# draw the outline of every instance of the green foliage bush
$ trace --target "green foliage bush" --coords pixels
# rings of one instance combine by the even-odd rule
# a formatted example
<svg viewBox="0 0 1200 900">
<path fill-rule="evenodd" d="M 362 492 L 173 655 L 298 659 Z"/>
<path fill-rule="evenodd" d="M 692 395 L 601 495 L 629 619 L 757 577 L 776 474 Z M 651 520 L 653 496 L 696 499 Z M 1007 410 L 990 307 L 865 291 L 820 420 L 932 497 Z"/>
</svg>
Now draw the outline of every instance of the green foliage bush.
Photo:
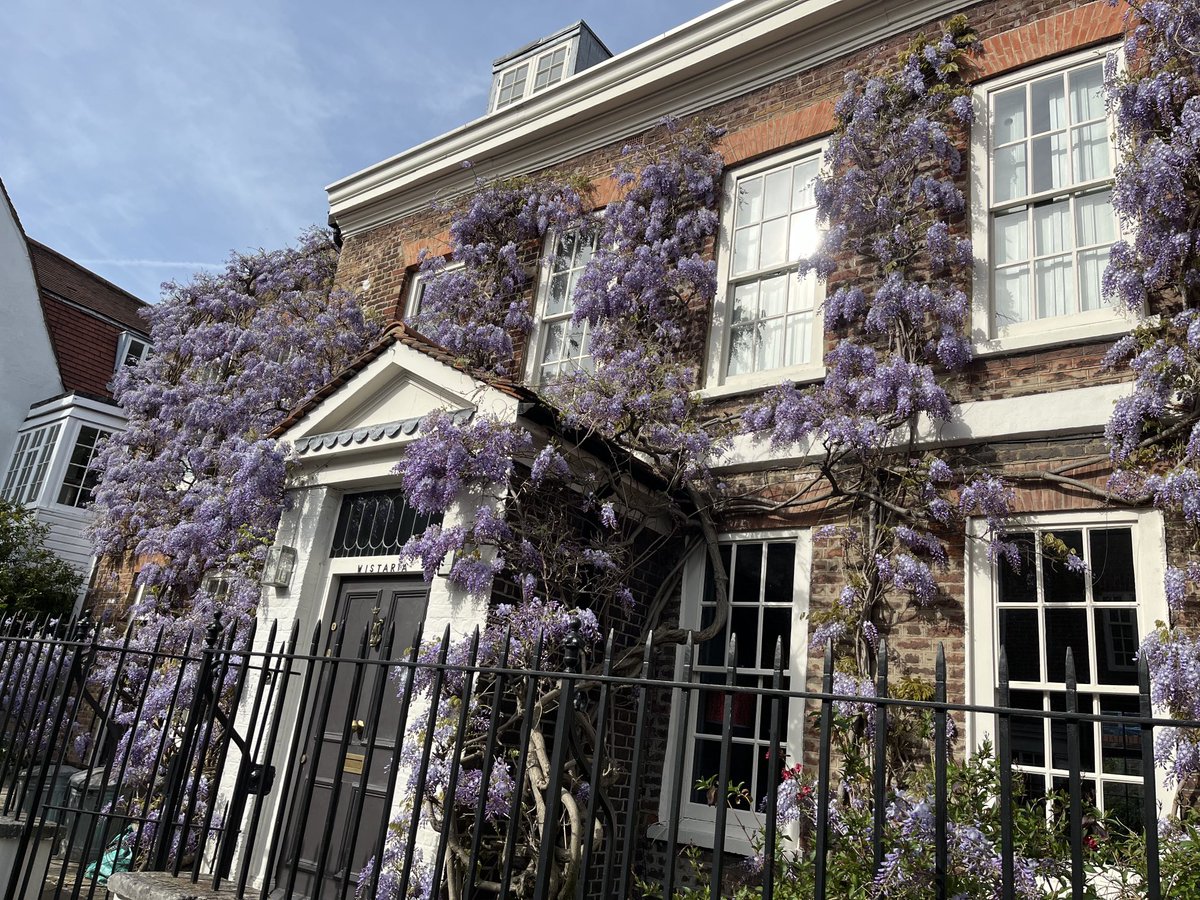
<svg viewBox="0 0 1200 900">
<path fill-rule="evenodd" d="M 37 520 L 33 511 L 0 498 L 0 613 L 33 612 L 51 615 L 62 615 L 70 612 L 81 585 L 81 577 L 70 565 L 44 546 L 50 528 Z"/>
</svg>

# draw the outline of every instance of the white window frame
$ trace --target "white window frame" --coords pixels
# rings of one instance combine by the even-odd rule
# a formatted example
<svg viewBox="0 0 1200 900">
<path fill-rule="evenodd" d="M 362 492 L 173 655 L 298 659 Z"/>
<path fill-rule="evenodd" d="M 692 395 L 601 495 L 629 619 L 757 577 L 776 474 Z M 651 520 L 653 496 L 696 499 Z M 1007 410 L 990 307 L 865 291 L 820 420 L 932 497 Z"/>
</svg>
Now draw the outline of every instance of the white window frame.
<svg viewBox="0 0 1200 900">
<path fill-rule="evenodd" d="M 1134 320 L 1122 309 L 1109 304 L 1099 309 L 998 326 L 993 321 L 993 281 L 991 239 L 992 224 L 991 203 L 991 97 L 1001 91 L 1093 62 L 1104 62 L 1107 57 L 1120 51 L 1116 45 L 1106 45 L 1027 67 L 977 86 L 973 93 L 974 119 L 971 136 L 970 166 L 971 174 L 971 234 L 976 260 L 973 282 L 971 333 L 976 355 L 983 356 L 1085 340 L 1117 336 L 1128 331 Z M 1087 193 L 1092 183 L 1082 186 L 1063 189 L 1058 196 Z M 1116 144 L 1110 139 L 1110 160 L 1115 173 L 1118 156 Z M 1052 194 L 1032 194 L 1036 201 Z M 1116 129 L 1109 115 L 1110 130 Z"/>
<path fill-rule="evenodd" d="M 1139 624 L 1139 641 L 1161 621 L 1168 621 L 1168 612 L 1163 586 L 1166 563 L 1164 519 L 1159 511 L 1097 510 L 1022 515 L 1005 522 L 1010 533 L 1033 529 L 1060 531 L 1076 529 L 1130 528 Z M 999 636 L 997 603 L 998 591 L 997 563 L 989 561 L 985 520 L 973 519 L 969 522 L 966 552 L 968 657 L 967 666 L 968 704 L 995 706 L 998 680 Z M 994 747 L 995 717 L 983 713 L 967 716 L 967 744 L 978 751 L 986 741 Z M 1137 696 L 1137 685 L 1126 686 L 1092 683 L 1079 685 L 1080 697 L 1100 694 Z M 1061 683 L 1048 681 L 1048 672 L 1041 671 L 1041 682 L 1017 682 L 1012 690 L 1062 692 Z M 1085 780 L 1140 783 L 1142 777 L 1105 774 L 1098 759 L 1093 772 L 1085 773 Z M 1044 766 L 1014 766 L 1014 770 L 1065 777 L 1067 772 L 1054 768 L 1049 746 Z M 1162 766 L 1158 767 L 1157 785 L 1159 801 L 1165 804 L 1171 796 Z M 1094 680 L 1097 667 L 1089 660 L 1089 672 Z M 1095 645 L 1090 652 L 1097 657 L 1103 650 Z M 1094 750 L 1098 755 L 1102 748 L 1098 741 Z M 1043 608 L 1042 601 L 1029 608 Z"/>
<path fill-rule="evenodd" d="M 17 442 L 6 470 L 0 495 L 13 502 L 24 505 L 37 505 L 48 484 L 57 484 L 57 480 L 53 478 L 54 460 L 62 428 L 62 422 L 53 422 L 38 427 L 25 430 L 18 434 Z"/>
<path fill-rule="evenodd" d="M 497 73 L 495 84 L 495 94 L 494 111 L 501 110 L 518 102 L 528 95 L 530 79 L 531 60 L 525 60 Z M 504 91 L 515 85 L 520 77 L 521 87 L 518 93 L 514 88 L 506 100 L 503 96 Z"/>
<path fill-rule="evenodd" d="M 537 93 L 551 87 L 565 79 L 568 71 L 567 67 L 571 57 L 571 43 L 564 43 L 553 48 L 549 51 L 538 56 L 531 68 L 533 78 L 530 93 Z M 539 86 L 537 82 L 543 70 L 544 63 L 547 74 L 547 81 Z M 549 73 L 553 71 L 556 65 L 560 67 L 559 75 L 551 80 Z M 554 58 L 560 51 L 563 55 L 561 62 L 555 63 Z"/>
<path fill-rule="evenodd" d="M 97 437 L 91 448 L 88 459 L 83 468 L 83 475 L 79 485 L 71 485 L 78 488 L 77 501 L 81 498 L 85 490 L 88 475 L 93 471 L 100 442 L 113 436 L 113 431 L 96 424 L 82 421 L 75 423 L 69 452 L 64 457 L 61 477 L 57 478 L 57 487 L 53 499 L 56 504 L 71 509 L 85 509 L 92 500 L 93 489 L 87 489 L 88 497 L 81 502 L 67 503 L 62 501 L 63 490 L 67 488 L 67 478 L 71 473 L 74 455 L 79 446 L 83 428 L 89 428 L 97 431 Z"/>
<path fill-rule="evenodd" d="M 565 81 L 571 74 L 577 51 L 577 40 L 573 38 L 568 40 L 556 43 L 536 53 L 511 62 L 494 74 L 491 111 L 498 112 Z M 565 50 L 561 74 L 558 78 L 539 87 L 535 86 L 539 68 L 544 60 L 551 60 L 556 52 Z M 501 93 L 505 77 L 512 75 L 522 68 L 525 69 L 523 86 L 519 93 L 514 92 L 510 98 L 502 102 Z"/>
<path fill-rule="evenodd" d="M 410 279 L 407 288 L 402 321 L 407 325 L 419 311 L 421 300 L 426 289 L 433 280 L 444 274 L 462 269 L 465 265 L 461 262 L 447 262 L 441 269 L 431 272 L 422 272 L 418 269 Z"/>
<path fill-rule="evenodd" d="M 573 297 L 579 278 L 585 267 L 574 267 L 568 271 L 577 273 L 569 283 L 566 304 L 571 307 L 571 311 L 548 316 L 547 309 L 552 279 L 555 275 L 553 262 L 555 245 L 559 239 L 559 232 L 552 231 L 546 235 L 535 295 L 533 327 L 528 339 L 525 366 L 525 380 L 528 385 L 537 387 L 552 383 L 554 379 L 546 380 L 541 377 L 543 356 L 550 325 L 563 321 L 569 327 L 573 312 Z M 596 219 L 592 251 L 593 255 L 598 247 L 600 222 Z M 586 321 L 583 326 L 583 350 L 588 351 L 589 327 Z M 592 358 L 591 352 L 584 352 L 579 358 Z M 560 367 L 560 377 L 566 369 L 565 365 Z"/>
<path fill-rule="evenodd" d="M 811 592 L 812 545 L 810 529 L 726 533 L 719 536 L 720 543 L 776 543 L 793 540 L 796 548 L 793 579 L 791 630 L 788 675 L 791 690 L 805 690 L 808 665 L 808 609 Z M 674 763 L 681 741 L 686 741 L 678 833 L 681 841 L 705 847 L 714 846 L 715 807 L 692 802 L 694 742 L 690 733 L 701 694 L 693 691 L 686 722 L 682 714 L 682 690 L 673 691 L 663 776 L 663 786 L 674 786 L 676 776 Z M 701 547 L 689 557 L 682 574 L 680 624 L 684 628 L 699 629 L 701 614 L 699 598 L 703 596 L 706 551 Z M 745 855 L 753 852 L 752 839 L 765 825 L 765 816 L 755 811 L 727 809 L 725 850 Z M 786 708 L 788 746 L 793 760 L 801 759 L 804 736 L 804 700 L 792 697 Z M 654 839 L 665 839 L 671 814 L 670 788 L 665 787 L 660 796 L 659 822 L 649 827 L 648 836 Z M 683 677 L 683 647 L 677 649 L 674 676 L 676 681 Z"/>
<path fill-rule="evenodd" d="M 737 192 L 740 179 L 752 177 L 814 157 L 823 169 L 828 141 L 819 141 L 786 150 L 728 172 L 720 216 L 717 257 L 717 287 L 710 330 L 705 388 L 698 393 L 702 397 L 715 397 L 743 393 L 777 385 L 787 380 L 799 383 L 818 380 L 824 376 L 824 320 L 823 316 L 824 284 L 811 272 L 805 278 L 813 280 L 814 308 L 809 362 L 729 376 L 727 372 L 730 347 L 731 281 L 734 220 L 737 208 Z M 761 270 L 753 275 L 741 276 L 741 281 L 765 277 L 774 272 L 794 271 L 794 259 L 780 266 Z"/>
<path fill-rule="evenodd" d="M 147 338 L 130 331 L 122 331 L 118 341 L 114 373 L 128 364 L 137 365 L 144 361 L 152 351 L 152 344 Z M 138 348 L 136 352 L 136 358 L 131 364 L 127 360 L 134 347 Z"/>
</svg>

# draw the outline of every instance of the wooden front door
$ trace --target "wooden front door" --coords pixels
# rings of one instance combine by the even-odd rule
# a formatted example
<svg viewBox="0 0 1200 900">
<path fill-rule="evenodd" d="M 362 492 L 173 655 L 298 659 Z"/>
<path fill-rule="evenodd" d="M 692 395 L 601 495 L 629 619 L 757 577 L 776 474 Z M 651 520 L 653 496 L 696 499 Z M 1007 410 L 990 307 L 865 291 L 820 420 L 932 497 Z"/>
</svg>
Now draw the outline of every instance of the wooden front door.
<svg viewBox="0 0 1200 900">
<path fill-rule="evenodd" d="M 294 808 L 289 816 L 290 829 L 277 885 L 287 885 L 291 867 L 295 865 L 295 895 L 313 897 L 353 897 L 359 874 L 374 852 L 384 817 L 388 771 L 400 722 L 395 679 L 383 687 L 383 701 L 377 712 L 371 708 L 378 679 L 386 676 L 382 666 L 359 666 L 346 662 L 337 665 L 326 721 L 319 721 L 324 705 L 321 686 L 315 678 L 310 696 L 304 699 L 308 720 L 303 760 L 291 795 Z M 364 629 L 371 634 L 366 658 L 377 660 L 382 649 L 375 644 L 392 622 L 396 627 L 391 659 L 403 659 L 427 610 L 428 588 L 422 577 L 398 579 L 345 579 L 340 586 L 331 626 L 327 626 L 325 650 L 336 646 L 339 631 L 344 629 L 341 651 L 342 658 L 357 657 Z M 328 821 L 334 824 L 326 852 L 322 884 L 317 888 L 318 856 Z M 316 774 L 307 810 L 301 807 L 316 760 Z M 347 717 L 352 721 L 346 754 L 341 752 Z M 357 835 L 353 836 L 352 813 L 361 810 Z M 373 718 L 378 717 L 372 751 L 368 753 Z M 361 685 L 353 691 L 356 669 L 361 667 Z"/>
</svg>

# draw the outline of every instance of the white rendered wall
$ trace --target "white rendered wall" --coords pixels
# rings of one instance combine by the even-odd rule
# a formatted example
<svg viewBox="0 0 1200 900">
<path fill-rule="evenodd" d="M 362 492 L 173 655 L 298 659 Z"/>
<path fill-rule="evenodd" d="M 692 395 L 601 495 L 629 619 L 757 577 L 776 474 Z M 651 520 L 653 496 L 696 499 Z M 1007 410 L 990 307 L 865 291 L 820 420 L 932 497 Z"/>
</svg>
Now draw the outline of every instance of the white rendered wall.
<svg viewBox="0 0 1200 900">
<path fill-rule="evenodd" d="M 17 431 L 32 403 L 60 394 L 63 389 L 43 315 L 27 243 L 7 198 L 0 189 L 0 308 L 3 312 L 4 326 L 0 331 L 0 470 L 6 471 L 14 445 Z"/>
</svg>

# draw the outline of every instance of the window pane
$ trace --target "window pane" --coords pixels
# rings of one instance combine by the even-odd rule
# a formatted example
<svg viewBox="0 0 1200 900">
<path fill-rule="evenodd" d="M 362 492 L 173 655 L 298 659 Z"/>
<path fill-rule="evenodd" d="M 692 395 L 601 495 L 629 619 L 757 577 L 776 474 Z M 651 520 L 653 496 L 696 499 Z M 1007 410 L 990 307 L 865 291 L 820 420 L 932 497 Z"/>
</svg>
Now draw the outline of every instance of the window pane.
<svg viewBox="0 0 1200 900">
<path fill-rule="evenodd" d="M 1067 744 L 1068 726 L 1065 720 L 1055 719 L 1050 722 L 1052 765 L 1058 768 L 1067 768 L 1068 754 Z M 1079 742 L 1081 770 L 1085 772 L 1095 772 L 1095 734 L 1093 724 L 1084 722 L 1079 724 Z M 1051 711 L 1066 712 L 1066 693 L 1050 692 L 1049 697 Z M 1077 711 L 1083 713 L 1093 713 L 1094 707 L 1092 695 L 1077 695 Z"/>
<path fill-rule="evenodd" d="M 813 322 L 811 314 L 801 314 L 788 317 L 787 352 L 786 365 L 802 365 L 811 362 L 813 339 Z"/>
<path fill-rule="evenodd" d="M 999 614 L 999 644 L 1007 655 L 1010 681 L 1041 681 L 1041 645 L 1038 630 L 1038 613 L 1036 609 L 1000 609 Z"/>
<path fill-rule="evenodd" d="M 1013 567 L 1006 557 L 1001 557 L 997 563 L 999 582 L 999 602 L 1004 603 L 1032 603 L 1037 601 L 1037 581 L 1034 536 L 1031 532 L 1015 532 L 1009 536 L 1009 541 L 1018 547 L 1019 567 Z"/>
<path fill-rule="evenodd" d="M 761 177 L 743 178 L 738 181 L 738 202 L 736 220 L 738 226 L 759 222 L 762 218 L 763 200 L 763 185 Z"/>
<path fill-rule="evenodd" d="M 1004 144 L 1025 137 L 1025 110 L 1026 90 L 1023 85 L 999 93 L 994 97 L 993 146 Z"/>
<path fill-rule="evenodd" d="M 1062 76 L 1057 74 L 1052 77 L 1033 82 L 1030 89 L 1031 119 L 1032 124 L 1031 133 L 1035 135 L 1064 128 L 1066 124 L 1066 109 Z"/>
<path fill-rule="evenodd" d="M 1076 233 L 1079 246 L 1089 246 L 1098 244 L 1109 245 L 1117 239 L 1116 217 L 1111 204 L 1111 191 L 1105 190 L 1078 197 L 1075 202 L 1076 214 Z"/>
<path fill-rule="evenodd" d="M 756 367 L 760 372 L 782 366 L 783 362 L 783 322 L 778 319 L 764 320 L 760 326 L 761 333 L 756 362 Z"/>
<path fill-rule="evenodd" d="M 998 270 L 995 275 L 995 306 L 996 324 L 1001 326 L 1014 323 L 1026 321 L 1030 318 L 1029 273 L 1027 265 Z"/>
<path fill-rule="evenodd" d="M 813 311 L 817 305 L 816 298 L 817 283 L 814 275 L 810 273 L 802 278 L 796 277 L 794 273 L 788 276 L 789 292 L 789 311 Z"/>
<path fill-rule="evenodd" d="M 565 273 L 555 274 L 551 279 L 549 295 L 547 298 L 546 315 L 550 316 L 562 314 L 565 308 L 569 290 L 569 274 Z"/>
<path fill-rule="evenodd" d="M 735 274 L 752 270 L 758 268 L 759 246 L 760 236 L 758 227 L 749 227 L 735 231 L 733 252 L 732 269 Z"/>
<path fill-rule="evenodd" d="M 725 676 L 714 673 L 701 673 L 700 682 L 708 687 L 695 694 L 699 699 L 696 712 L 696 722 L 697 734 L 703 734 L 720 736 L 723 728 L 724 694 L 721 688 L 716 686 L 724 684 Z M 723 665 L 725 654 L 723 648 L 717 656 L 718 661 L 714 665 Z M 724 643 L 721 641 L 715 641 L 711 643 Z M 699 772 L 696 777 L 703 777 Z M 711 774 L 716 773 L 715 768 Z M 704 742 L 698 741 L 698 745 Z"/>
<path fill-rule="evenodd" d="M 1106 121 L 1073 129 L 1072 140 L 1074 147 L 1074 181 L 1077 183 L 1111 177 L 1111 160 L 1109 148 L 1109 128 Z"/>
<path fill-rule="evenodd" d="M 747 603 L 758 604 L 760 597 L 763 545 L 759 543 L 736 544 L 736 553 L 732 575 L 733 583 L 731 598 L 733 603 Z"/>
<path fill-rule="evenodd" d="M 783 218 L 764 222 L 761 228 L 761 239 L 759 267 L 766 268 L 781 265 L 788 261 L 787 256 L 788 243 L 787 232 L 788 220 Z"/>
<path fill-rule="evenodd" d="M 781 643 L 782 655 L 782 667 L 786 670 L 789 665 L 790 631 L 792 612 L 791 607 L 766 607 L 763 611 L 763 628 L 759 663 L 760 668 L 769 669 L 774 668 L 774 654 L 777 641 Z"/>
<path fill-rule="evenodd" d="M 1086 609 L 1072 609 L 1050 608 L 1045 611 L 1045 633 L 1048 682 L 1065 683 L 1065 655 L 1068 648 L 1072 650 L 1077 683 L 1090 683 L 1089 651 Z"/>
<path fill-rule="evenodd" d="M 993 163 L 994 195 L 996 200 L 1002 202 L 1023 196 L 1027 193 L 1026 180 L 1026 148 L 1024 143 L 996 150 Z"/>
<path fill-rule="evenodd" d="M 1090 565 L 1094 601 L 1099 602 L 1136 602 L 1133 563 L 1132 536 L 1130 528 L 1095 529 L 1089 533 Z"/>
<path fill-rule="evenodd" d="M 1102 771 L 1107 774 L 1138 776 L 1142 774 L 1140 739 L 1141 735 L 1140 725 L 1117 722 L 1100 722 Z M 1139 698 L 1135 695 L 1100 695 L 1100 713 L 1106 716 L 1135 718 L 1140 715 Z"/>
<path fill-rule="evenodd" d="M 787 306 L 789 282 L 795 277 L 790 274 L 786 274 L 765 279 L 760 282 L 760 317 L 782 316 L 787 311 Z"/>
<path fill-rule="evenodd" d="M 993 220 L 993 253 L 995 264 L 1000 265 L 1027 260 L 1029 255 L 1028 226 L 1028 213 L 1026 207 L 1014 211 L 996 215 Z"/>
<path fill-rule="evenodd" d="M 1090 311 L 1102 308 L 1105 302 L 1102 290 L 1102 277 L 1109 258 L 1109 251 L 1105 250 L 1082 251 L 1079 255 L 1079 275 L 1080 307 L 1081 311 Z"/>
<path fill-rule="evenodd" d="M 730 355 L 727 370 L 728 375 L 737 375 L 753 371 L 754 349 L 754 337 L 755 325 L 742 325 L 731 328 L 730 339 Z"/>
<path fill-rule="evenodd" d="M 759 614 L 761 608 L 757 605 L 733 605 L 730 611 L 730 633 L 737 638 L 737 664 L 739 668 L 753 668 L 757 663 L 759 652 Z"/>
<path fill-rule="evenodd" d="M 709 779 L 719 775 L 721 744 L 715 740 L 697 741 L 693 774 L 693 802 L 708 805 L 729 802 L 724 785 L 707 790 L 694 788 L 698 780 Z M 754 783 L 754 762 L 753 749 L 750 745 L 736 744 L 731 747 L 729 771 L 730 784 L 739 785 L 752 790 Z M 743 801 L 736 801 L 729 804 L 735 808 L 749 809 L 749 804 Z"/>
<path fill-rule="evenodd" d="M 791 167 L 766 174 L 764 189 L 764 218 L 773 218 L 786 215 L 790 211 L 791 201 Z"/>
<path fill-rule="evenodd" d="M 1013 717 L 1011 726 L 1012 761 L 1016 764 L 1038 766 L 1045 765 L 1045 719 L 1038 717 L 1021 718 Z M 1040 692 L 1030 691 L 1011 691 L 1010 696 L 1010 705 L 1014 708 L 1039 710 L 1043 709 L 1043 696 Z"/>
<path fill-rule="evenodd" d="M 792 214 L 790 221 L 790 228 L 788 252 L 788 261 L 792 262 L 812 256 L 816 251 L 820 242 L 820 232 L 817 224 L 815 207 Z"/>
<path fill-rule="evenodd" d="M 813 158 L 799 163 L 794 167 L 792 186 L 793 191 L 792 204 L 792 209 L 796 210 L 814 206 L 816 202 L 815 197 L 815 183 L 819 170 L 819 159 Z"/>
<path fill-rule="evenodd" d="M 1075 312 L 1074 296 L 1073 267 L 1070 255 L 1039 261 L 1035 265 L 1035 276 L 1039 318 L 1046 318 Z"/>
<path fill-rule="evenodd" d="M 1103 64 L 1098 62 L 1070 72 L 1068 76 L 1070 92 L 1072 119 L 1075 124 L 1105 117 L 1105 103 L 1103 81 Z"/>
<path fill-rule="evenodd" d="M 1072 248 L 1073 244 L 1069 200 L 1037 205 L 1034 210 L 1035 253 L 1040 256 L 1063 252 Z"/>
<path fill-rule="evenodd" d="M 1137 684 L 1137 666 L 1136 659 L 1139 643 L 1139 634 L 1136 609 L 1130 608 L 1106 608 L 1095 611 L 1097 678 L 1098 683 L 1132 685 Z"/>
<path fill-rule="evenodd" d="M 1111 821 L 1119 822 L 1132 832 L 1137 833 L 1142 831 L 1144 827 L 1143 804 L 1143 788 L 1141 784 L 1110 782 L 1103 782 L 1103 801 L 1106 817 Z"/>
<path fill-rule="evenodd" d="M 1042 553 L 1044 594 L 1046 602 L 1053 603 L 1082 602 L 1085 598 L 1085 575 L 1081 572 L 1071 571 L 1065 563 L 1060 561 L 1043 547 Z M 1081 560 L 1085 559 L 1082 531 L 1077 530 L 1056 531 L 1045 534 L 1051 534 Z"/>
<path fill-rule="evenodd" d="M 757 318 L 758 308 L 758 290 L 759 282 L 755 281 L 747 283 L 736 285 L 733 292 L 731 315 L 731 324 L 737 325 L 752 321 Z"/>
<path fill-rule="evenodd" d="M 784 603 L 791 604 L 793 597 L 793 584 L 796 548 L 793 542 L 771 543 L 767 545 L 767 563 L 764 599 L 765 603 Z"/>
<path fill-rule="evenodd" d="M 1033 183 L 1032 191 L 1037 193 L 1066 186 L 1069 182 L 1068 172 L 1066 139 L 1064 134 L 1056 133 L 1034 139 L 1031 143 Z"/>
<path fill-rule="evenodd" d="M 574 360 L 578 360 L 584 355 L 585 341 L 585 334 L 586 324 L 571 325 L 566 335 L 566 350 L 563 357 Z"/>
<path fill-rule="evenodd" d="M 546 339 L 542 362 L 544 363 L 557 361 L 562 358 L 563 342 L 566 331 L 566 323 L 558 322 L 549 324 L 546 330 Z"/>
</svg>

